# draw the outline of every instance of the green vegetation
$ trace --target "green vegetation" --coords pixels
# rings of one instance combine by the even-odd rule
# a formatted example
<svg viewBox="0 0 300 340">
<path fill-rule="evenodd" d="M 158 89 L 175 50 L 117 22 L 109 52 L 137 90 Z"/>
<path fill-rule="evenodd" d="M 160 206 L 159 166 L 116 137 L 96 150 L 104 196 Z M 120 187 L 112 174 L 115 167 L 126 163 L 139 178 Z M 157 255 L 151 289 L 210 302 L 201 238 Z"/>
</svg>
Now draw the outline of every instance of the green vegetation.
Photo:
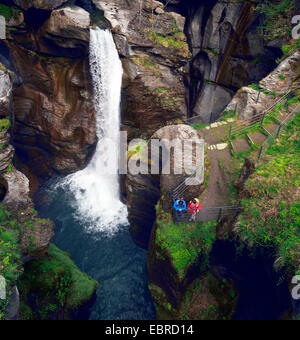
<svg viewBox="0 0 300 340">
<path fill-rule="evenodd" d="M 158 68 L 158 65 L 154 63 L 152 59 L 148 56 L 142 56 L 134 55 L 136 56 L 132 56 L 131 58 L 134 63 L 143 67 L 147 70 L 153 73 L 156 77 L 160 77 L 161 75 L 161 74 Z"/>
<path fill-rule="evenodd" d="M 200 223 L 182 223 L 174 224 L 171 214 L 164 212 L 159 202 L 156 208 L 157 214 L 157 221 L 158 227 L 156 233 L 156 241 L 160 246 L 163 251 L 167 251 L 180 278 L 184 277 L 187 268 L 194 263 L 201 254 L 205 257 L 208 255 L 216 238 L 215 231 L 216 222 Z M 207 261 L 203 260 L 201 264 L 208 265 Z"/>
<path fill-rule="evenodd" d="M 236 118 L 237 114 L 238 113 L 234 110 L 226 110 L 222 112 L 220 120 L 223 121 L 225 121 L 230 118 Z"/>
<path fill-rule="evenodd" d="M 3 130 L 8 130 L 10 127 L 10 119 L 8 118 L 2 118 L 4 119 L 0 119 L 0 132 L 5 131 Z"/>
<path fill-rule="evenodd" d="M 129 159 L 133 156 L 138 154 L 140 154 L 141 157 L 146 156 L 145 153 L 144 155 L 145 151 L 145 149 L 143 148 L 147 147 L 147 143 L 146 141 L 142 141 L 140 142 L 135 144 L 131 147 L 129 147 L 129 149 L 126 154 L 127 155 L 127 159 Z M 140 153 L 142 150 L 144 153 Z M 147 155 L 148 156 L 148 153 Z"/>
<path fill-rule="evenodd" d="M 203 123 L 204 124 L 199 123 L 196 123 L 191 125 L 195 130 L 201 130 L 210 125 L 209 124 L 205 124 Z"/>
<path fill-rule="evenodd" d="M 235 310 L 238 296 L 232 282 L 225 279 L 219 280 L 212 275 L 211 273 L 207 272 L 200 278 L 194 281 L 188 288 L 181 304 L 180 309 L 180 315 L 179 320 L 229 320 Z"/>
<path fill-rule="evenodd" d="M 286 78 L 287 77 L 281 74 L 279 76 L 280 81 L 281 80 L 285 80 Z"/>
<path fill-rule="evenodd" d="M 0 4 L 0 15 L 4 17 L 8 22 L 12 17 L 17 18 L 18 13 L 21 12 L 20 10 L 14 7 L 7 6 L 3 4 Z"/>
<path fill-rule="evenodd" d="M 10 297 L 12 293 L 13 286 L 17 285 L 21 294 L 22 305 L 21 318 L 28 319 L 44 319 L 51 318 L 52 313 L 65 313 L 67 319 L 67 312 L 75 312 L 81 305 L 89 300 L 97 286 L 97 282 L 93 280 L 79 270 L 67 254 L 61 251 L 52 244 L 47 254 L 40 258 L 27 263 L 23 269 L 21 250 L 30 257 L 43 256 L 37 250 L 37 240 L 35 236 L 32 232 L 39 228 L 43 228 L 44 224 L 49 223 L 49 220 L 41 219 L 37 217 L 37 212 L 30 207 L 24 210 L 11 212 L 7 211 L 0 204 L 0 274 L 6 279 L 6 300 L 0 300 L 0 320 L 5 319 L 5 311 Z M 28 295 L 33 293 L 35 297 L 35 306 L 32 310 L 32 305 L 26 303 Z"/>
<path fill-rule="evenodd" d="M 77 311 L 79 307 L 90 299 L 98 285 L 98 283 L 87 275 L 81 272 L 75 265 L 68 254 L 60 250 L 55 245 L 51 244 L 47 255 L 39 259 L 29 262 L 25 267 L 25 272 L 18 285 L 20 291 L 22 303 L 21 308 L 21 319 L 29 320 L 45 320 L 53 318 L 53 313 L 58 314 L 62 314 L 64 319 L 68 319 L 69 313 Z M 34 302 L 30 301 L 34 295 Z"/>
<path fill-rule="evenodd" d="M 203 48 L 203 51 L 205 51 L 209 53 L 210 54 L 217 56 L 220 54 L 219 52 L 210 48 Z"/>
<path fill-rule="evenodd" d="M 299 192 L 300 144 L 299 129 L 300 131 L 300 118 L 298 114 L 288 125 L 282 132 L 279 140 L 271 145 L 264 158 L 264 162 L 249 179 L 246 183 L 245 191 L 248 193 L 249 198 L 243 199 L 242 204 L 244 208 L 244 212 L 239 216 L 239 224 L 238 233 L 242 240 L 253 247 L 259 247 L 263 246 L 276 248 L 278 259 L 275 264 L 279 267 L 286 266 L 292 269 L 300 270 L 300 254 L 299 250 L 300 238 L 300 213 Z"/>
<path fill-rule="evenodd" d="M 272 96 L 274 98 L 278 97 L 276 96 L 278 95 L 274 92 L 271 92 L 267 90 L 260 88 L 258 84 L 252 84 L 248 85 L 248 87 L 260 92 L 264 93 L 264 94 Z"/>
<path fill-rule="evenodd" d="M 21 255 L 18 245 L 21 228 L 17 222 L 17 221 L 12 218 L 11 214 L 7 211 L 0 205 L 0 273 L 6 280 L 6 286 L 7 297 L 8 299 L 11 293 L 11 289 L 15 284 L 22 272 Z M 0 320 L 4 319 L 4 312 L 7 305 L 7 300 L 0 300 Z"/>
<path fill-rule="evenodd" d="M 266 0 L 256 6 L 255 10 L 265 15 L 264 24 L 258 28 L 261 35 L 268 41 L 288 37 L 291 33 L 291 16 L 295 7 L 295 0 L 280 0 L 282 1 L 274 0 Z"/>
<path fill-rule="evenodd" d="M 144 90 L 145 95 L 152 95 L 155 97 L 154 99 L 156 103 L 163 107 L 163 109 L 167 110 L 171 110 L 173 111 L 177 109 L 177 101 L 176 94 L 174 90 L 175 89 L 164 87 L 158 87 L 152 90 L 148 89 Z"/>
<path fill-rule="evenodd" d="M 148 30 L 145 30 L 145 35 L 151 40 L 157 44 L 157 45 L 172 49 L 173 49 L 176 54 L 180 57 L 186 58 L 190 58 L 191 54 L 187 43 L 184 34 L 181 32 L 176 32 L 176 30 L 170 34 L 165 36 L 154 31 L 150 29 L 146 29 Z"/>
<path fill-rule="evenodd" d="M 300 39 L 292 41 L 289 44 L 285 45 L 284 44 L 282 48 L 283 56 L 281 59 L 277 60 L 277 63 L 279 63 L 286 58 L 292 55 L 296 50 L 300 48 Z"/>
</svg>

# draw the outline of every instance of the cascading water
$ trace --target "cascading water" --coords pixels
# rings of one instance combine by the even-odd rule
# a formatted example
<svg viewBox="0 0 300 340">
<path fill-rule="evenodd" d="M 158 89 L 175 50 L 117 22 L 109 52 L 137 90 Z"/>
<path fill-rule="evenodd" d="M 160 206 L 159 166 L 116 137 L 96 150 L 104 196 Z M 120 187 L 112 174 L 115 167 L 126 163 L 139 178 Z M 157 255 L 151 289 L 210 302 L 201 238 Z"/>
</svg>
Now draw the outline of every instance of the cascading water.
<svg viewBox="0 0 300 340">
<path fill-rule="evenodd" d="M 88 230 L 97 232 L 102 231 L 109 233 L 114 233 L 118 230 L 119 226 L 127 224 L 127 209 L 125 205 L 120 202 L 120 188 L 118 172 L 120 134 L 120 104 L 122 77 L 123 72 L 122 65 L 110 30 L 102 30 L 97 28 L 90 31 L 90 67 L 92 76 L 94 91 L 94 103 L 96 115 L 97 132 L 98 142 L 95 154 L 89 165 L 83 170 L 69 176 L 64 179 L 61 185 L 68 187 L 75 197 L 76 211 L 77 218 L 83 221 Z"/>
<path fill-rule="evenodd" d="M 94 102 L 97 121 L 97 134 L 99 139 L 94 156 L 88 166 L 83 170 L 62 179 L 54 178 L 44 185 L 36 195 L 36 205 L 42 217 L 50 217 L 56 224 L 54 243 L 62 249 L 70 253 L 77 266 L 82 270 L 97 280 L 100 284 L 97 294 L 97 299 L 92 308 L 90 319 L 97 320 L 151 320 L 155 318 L 155 312 L 152 299 L 148 287 L 146 260 L 147 252 L 133 244 L 129 231 L 127 216 L 127 207 L 121 203 L 119 197 L 118 160 L 119 148 L 120 98 L 122 75 L 122 66 L 111 33 L 98 29 L 91 30 L 90 49 L 90 65 L 94 89 Z"/>
</svg>

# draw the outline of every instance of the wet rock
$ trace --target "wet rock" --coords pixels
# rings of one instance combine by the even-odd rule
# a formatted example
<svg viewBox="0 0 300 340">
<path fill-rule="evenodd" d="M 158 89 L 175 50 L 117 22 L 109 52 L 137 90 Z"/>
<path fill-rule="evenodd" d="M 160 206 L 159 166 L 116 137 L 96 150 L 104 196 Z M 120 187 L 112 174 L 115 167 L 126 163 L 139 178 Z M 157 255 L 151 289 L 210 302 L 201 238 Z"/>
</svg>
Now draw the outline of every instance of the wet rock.
<svg viewBox="0 0 300 340">
<path fill-rule="evenodd" d="M 0 172 L 6 172 L 11 163 L 12 159 L 12 158 L 14 155 L 14 148 L 10 145 L 8 145 L 5 149 L 0 152 Z"/>
<path fill-rule="evenodd" d="M 150 166 L 148 174 L 140 174 L 136 175 L 128 174 L 126 180 L 126 184 L 127 202 L 129 214 L 129 218 L 133 240 L 140 246 L 147 249 L 152 228 L 156 218 L 156 204 L 163 195 L 163 204 L 168 211 L 172 206 L 172 191 L 191 174 L 185 171 L 190 169 L 186 168 L 184 162 L 180 163 L 178 158 L 178 154 L 173 151 L 172 146 L 176 145 L 183 149 L 184 141 L 198 138 L 197 133 L 192 127 L 185 125 L 171 125 L 158 130 L 150 139 L 160 141 L 164 155 L 168 158 L 165 158 L 160 174 L 150 173 Z M 154 166 L 160 162 L 159 156 L 155 151 L 151 153 L 151 158 L 148 159 L 148 150 L 146 146 L 137 153 L 129 156 L 129 162 L 133 159 L 144 164 Z M 196 177 L 196 185 L 191 186 L 186 195 L 187 199 L 195 198 L 201 189 L 201 184 Z M 198 155 L 189 149 L 189 144 L 186 148 L 186 152 L 190 152 L 193 163 Z"/>
<path fill-rule="evenodd" d="M 16 210 L 20 206 L 24 206 L 32 202 L 29 198 L 29 181 L 25 175 L 14 168 L 9 172 L 7 172 L 2 175 L 2 181 L 4 180 L 7 191 L 6 195 L 2 203 L 11 210 Z"/>
<path fill-rule="evenodd" d="M 293 86 L 294 88 L 299 87 L 300 83 L 299 82 L 300 71 L 299 67 L 300 53 L 298 50 L 290 57 L 281 62 L 279 66 L 265 78 L 260 81 L 259 85 L 261 90 L 254 89 L 249 87 L 243 87 L 239 90 L 230 103 L 226 108 L 226 110 L 236 110 L 240 119 L 245 120 L 262 113 L 274 104 L 279 98 L 274 98 L 274 95 L 285 94 Z"/>
<path fill-rule="evenodd" d="M 185 119 L 187 114 L 186 101 L 186 93 L 183 78 L 187 71 L 184 67 L 190 56 L 188 45 L 183 30 L 185 18 L 178 13 L 168 12 L 163 9 L 162 3 L 152 0 L 142 2 L 135 0 L 125 3 L 119 0 L 110 1 L 94 0 L 94 4 L 103 11 L 106 19 L 110 22 L 118 50 L 122 58 L 124 69 L 123 94 L 123 113 L 125 125 L 138 131 L 140 136 L 150 137 L 159 128 L 169 123 Z"/>
<path fill-rule="evenodd" d="M 294 82 L 296 82 L 298 87 L 300 83 L 299 79 L 300 75 L 300 51 L 296 51 L 293 55 L 287 58 L 281 62 L 279 66 L 259 83 L 260 87 L 270 92 L 283 93 L 287 92 L 290 89 Z"/>
<path fill-rule="evenodd" d="M 14 65 L 23 83 L 14 90 L 13 96 L 15 120 L 14 131 L 14 139 L 17 153 L 24 163 L 30 164 L 31 170 L 39 177 L 47 178 L 55 172 L 68 173 L 75 171 L 85 166 L 92 155 L 96 141 L 96 136 L 94 110 L 91 81 L 89 71 L 89 62 L 87 58 L 79 59 L 44 57 L 22 48 L 14 44 L 9 44 Z"/>
<path fill-rule="evenodd" d="M 12 77 L 10 73 L 6 70 L 4 66 L 1 65 L 0 72 L 0 117 L 4 117 L 9 115 L 10 113 L 11 94 L 12 92 Z"/>
<path fill-rule="evenodd" d="M 60 9 L 52 11 L 51 15 L 39 32 L 39 37 L 41 40 L 41 52 L 56 54 L 60 56 L 63 54 L 67 56 L 68 53 L 71 56 L 79 56 L 88 52 L 89 44 L 89 29 L 91 22 L 89 13 L 83 9 L 77 6 L 67 6 Z M 77 51 L 60 51 L 59 48 L 70 49 L 76 49 Z M 58 50 L 53 50 L 51 43 L 55 44 Z"/>
<path fill-rule="evenodd" d="M 272 48 L 268 47 L 258 32 L 257 27 L 262 19 L 257 11 L 255 12 L 250 2 L 226 2 L 214 0 L 209 2 L 201 2 L 197 4 L 190 4 L 179 1 L 180 9 L 184 8 L 187 19 L 188 35 L 193 56 L 191 64 L 190 86 L 191 90 L 189 106 L 191 115 L 203 115 L 203 122 L 208 123 L 210 112 L 219 113 L 223 111 L 230 101 L 237 89 L 260 80 L 276 67 L 275 59 L 281 55 L 280 46 L 275 44 Z"/>
<path fill-rule="evenodd" d="M 275 100 L 272 95 L 268 95 L 263 93 L 260 93 L 256 90 L 248 87 L 244 87 L 239 90 L 230 103 L 226 108 L 228 111 L 236 109 L 239 118 L 243 120 L 249 119 L 254 116 L 263 112 L 269 107 L 270 107 Z"/>
<path fill-rule="evenodd" d="M 68 1 L 69 0 L 13 0 L 15 4 L 26 10 L 32 7 L 36 8 L 41 9 L 51 10 L 60 6 L 64 3 Z"/>
<path fill-rule="evenodd" d="M 20 304 L 20 298 L 18 289 L 15 285 L 11 290 L 11 294 L 8 300 L 8 305 L 6 309 L 5 316 L 5 320 L 9 321 L 13 321 L 18 320 Z"/>
</svg>

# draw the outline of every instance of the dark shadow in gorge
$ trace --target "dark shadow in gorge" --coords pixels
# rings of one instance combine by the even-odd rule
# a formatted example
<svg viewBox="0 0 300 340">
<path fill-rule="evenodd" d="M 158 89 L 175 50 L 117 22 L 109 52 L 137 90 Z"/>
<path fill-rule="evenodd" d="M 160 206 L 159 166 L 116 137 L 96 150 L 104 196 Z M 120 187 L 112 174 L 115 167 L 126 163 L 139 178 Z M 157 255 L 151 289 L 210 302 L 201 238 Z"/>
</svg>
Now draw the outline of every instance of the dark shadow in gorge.
<svg viewBox="0 0 300 340">
<path fill-rule="evenodd" d="M 236 288 L 239 292 L 238 304 L 235 312 L 232 318 L 234 320 L 280 320 L 286 312 L 290 312 L 292 307 L 292 298 L 289 291 L 288 284 L 284 276 L 284 271 L 275 272 L 273 268 L 274 260 L 274 255 L 270 249 L 261 249 L 252 255 L 250 251 L 245 249 L 239 254 L 234 243 L 227 241 L 217 241 L 214 246 L 211 255 L 211 265 L 213 273 L 221 279 L 224 278 L 234 280 Z"/>
</svg>

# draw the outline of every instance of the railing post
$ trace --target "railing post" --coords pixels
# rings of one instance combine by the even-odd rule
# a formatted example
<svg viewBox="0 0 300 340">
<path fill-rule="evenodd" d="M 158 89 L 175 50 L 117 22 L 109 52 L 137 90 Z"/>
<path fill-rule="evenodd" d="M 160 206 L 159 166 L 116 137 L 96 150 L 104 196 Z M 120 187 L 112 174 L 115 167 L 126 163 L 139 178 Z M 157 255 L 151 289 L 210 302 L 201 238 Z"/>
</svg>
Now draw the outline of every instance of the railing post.
<svg viewBox="0 0 300 340">
<path fill-rule="evenodd" d="M 229 137 L 229 142 L 231 139 L 232 133 L 232 129 L 233 125 L 230 126 Z"/>
<path fill-rule="evenodd" d="M 256 105 L 258 103 L 260 96 L 261 93 L 259 89 L 258 97 L 256 101 Z"/>
<path fill-rule="evenodd" d="M 279 136 L 282 126 L 281 124 L 279 127 L 275 138 L 277 139 Z"/>
<path fill-rule="evenodd" d="M 261 146 L 258 157 L 258 161 L 260 161 L 263 151 L 264 146 L 262 144 L 262 148 Z"/>
<path fill-rule="evenodd" d="M 237 109 L 238 103 L 236 103 L 235 108 L 235 114 L 237 114 Z"/>
<path fill-rule="evenodd" d="M 265 111 L 263 115 L 262 122 L 261 120 L 261 125 L 260 125 L 262 128 L 263 124 L 267 111 Z"/>
<path fill-rule="evenodd" d="M 218 220 L 217 221 L 219 222 L 222 216 L 222 214 L 223 208 L 221 208 L 219 209 Z"/>
</svg>

